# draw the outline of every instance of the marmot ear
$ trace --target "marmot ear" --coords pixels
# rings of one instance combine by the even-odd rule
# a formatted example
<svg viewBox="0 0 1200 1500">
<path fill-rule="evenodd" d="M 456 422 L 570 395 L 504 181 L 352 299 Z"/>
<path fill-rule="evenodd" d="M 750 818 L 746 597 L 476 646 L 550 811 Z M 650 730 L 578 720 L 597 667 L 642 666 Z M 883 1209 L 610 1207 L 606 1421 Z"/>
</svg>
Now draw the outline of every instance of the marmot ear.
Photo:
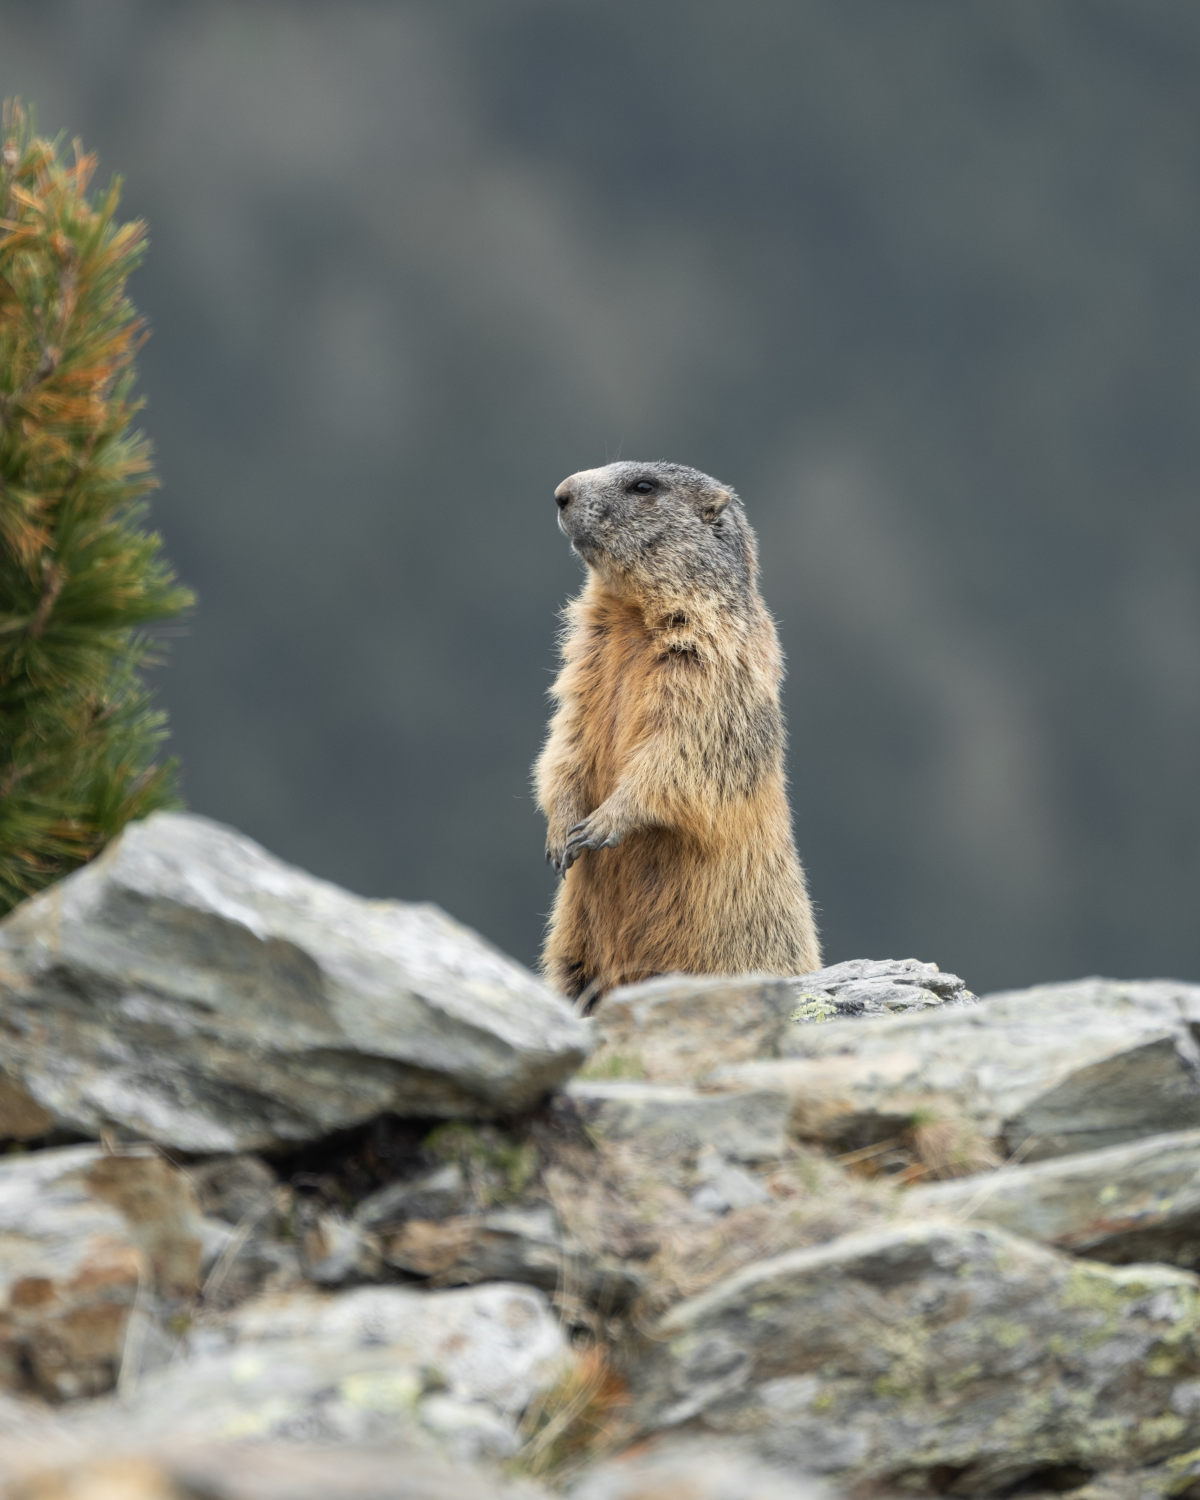
<svg viewBox="0 0 1200 1500">
<path fill-rule="evenodd" d="M 701 518 L 705 524 L 713 524 L 730 502 L 731 496 L 724 489 L 705 494 L 701 510 Z"/>
</svg>

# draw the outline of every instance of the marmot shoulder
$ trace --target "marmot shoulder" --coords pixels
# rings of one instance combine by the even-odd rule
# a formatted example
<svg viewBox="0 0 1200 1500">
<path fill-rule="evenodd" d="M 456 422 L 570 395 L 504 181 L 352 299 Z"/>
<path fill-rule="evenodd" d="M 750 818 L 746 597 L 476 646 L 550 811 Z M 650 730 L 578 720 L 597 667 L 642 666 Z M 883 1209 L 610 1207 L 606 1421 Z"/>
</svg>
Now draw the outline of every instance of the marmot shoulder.
<svg viewBox="0 0 1200 1500">
<path fill-rule="evenodd" d="M 820 967 L 819 943 L 804 875 L 794 846 L 783 768 L 785 736 L 780 701 L 783 662 L 775 628 L 758 591 L 755 536 L 736 493 L 704 473 L 674 463 L 621 462 L 571 475 L 555 490 L 561 528 L 588 569 L 585 587 L 566 609 L 561 671 L 551 691 L 556 706 L 534 774 L 539 804 L 547 819 L 547 858 L 562 875 L 543 953 L 543 971 L 557 990 L 588 1001 L 617 985 L 668 972 L 799 974 Z"/>
</svg>

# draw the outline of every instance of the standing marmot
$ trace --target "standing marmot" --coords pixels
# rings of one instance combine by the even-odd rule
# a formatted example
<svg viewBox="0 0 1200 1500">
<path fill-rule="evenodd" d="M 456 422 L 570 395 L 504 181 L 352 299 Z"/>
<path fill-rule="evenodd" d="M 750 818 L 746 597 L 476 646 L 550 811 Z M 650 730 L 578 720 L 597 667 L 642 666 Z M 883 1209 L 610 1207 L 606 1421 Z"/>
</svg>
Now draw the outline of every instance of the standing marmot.
<svg viewBox="0 0 1200 1500">
<path fill-rule="evenodd" d="M 757 590 L 757 544 L 735 493 L 697 470 L 671 463 L 622 462 L 574 474 L 556 489 L 560 526 L 588 567 L 587 585 L 566 611 L 562 670 L 552 690 L 557 706 L 535 772 L 538 801 L 548 820 L 547 858 L 562 875 L 542 961 L 548 981 L 572 998 L 668 972 L 798 974 L 820 967 L 819 946 L 806 886 L 793 841 L 782 766 L 784 735 L 779 696 L 783 662 L 774 626 Z"/>
</svg>

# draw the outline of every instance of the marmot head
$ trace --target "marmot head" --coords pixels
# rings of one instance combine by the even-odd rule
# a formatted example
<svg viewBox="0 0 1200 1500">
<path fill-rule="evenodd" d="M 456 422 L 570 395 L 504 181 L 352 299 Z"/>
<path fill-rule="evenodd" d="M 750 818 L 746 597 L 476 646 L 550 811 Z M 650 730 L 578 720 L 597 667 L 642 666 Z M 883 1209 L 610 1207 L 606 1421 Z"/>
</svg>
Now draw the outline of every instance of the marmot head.
<svg viewBox="0 0 1200 1500">
<path fill-rule="evenodd" d="M 734 490 L 698 470 L 674 463 L 624 461 L 577 473 L 564 480 L 555 491 L 560 527 L 586 565 L 618 592 L 710 593 L 738 597 L 753 587 L 757 562 L 754 536 Z"/>
</svg>

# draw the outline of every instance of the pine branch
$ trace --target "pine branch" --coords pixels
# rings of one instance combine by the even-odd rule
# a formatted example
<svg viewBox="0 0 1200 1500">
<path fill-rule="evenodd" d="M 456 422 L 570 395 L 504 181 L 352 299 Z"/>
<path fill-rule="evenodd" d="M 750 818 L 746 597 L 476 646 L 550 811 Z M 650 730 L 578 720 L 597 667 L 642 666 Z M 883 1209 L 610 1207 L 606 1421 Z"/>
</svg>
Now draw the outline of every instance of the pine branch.
<svg viewBox="0 0 1200 1500">
<path fill-rule="evenodd" d="M 96 854 L 128 821 L 174 802 L 174 765 L 156 763 L 166 731 L 164 715 L 154 710 L 139 675 L 153 646 L 144 628 L 177 615 L 192 602 L 163 557 L 159 537 L 143 528 L 146 495 L 155 485 L 149 443 L 132 425 L 141 403 L 133 395 L 134 359 L 147 331 L 125 293 L 126 280 L 145 252 L 144 224 L 116 222 L 120 181 L 89 197 L 96 162 L 75 143 L 73 162 L 60 161 L 58 143 L 39 138 L 21 105 L 8 102 L 0 126 L 0 912 Z"/>
</svg>

